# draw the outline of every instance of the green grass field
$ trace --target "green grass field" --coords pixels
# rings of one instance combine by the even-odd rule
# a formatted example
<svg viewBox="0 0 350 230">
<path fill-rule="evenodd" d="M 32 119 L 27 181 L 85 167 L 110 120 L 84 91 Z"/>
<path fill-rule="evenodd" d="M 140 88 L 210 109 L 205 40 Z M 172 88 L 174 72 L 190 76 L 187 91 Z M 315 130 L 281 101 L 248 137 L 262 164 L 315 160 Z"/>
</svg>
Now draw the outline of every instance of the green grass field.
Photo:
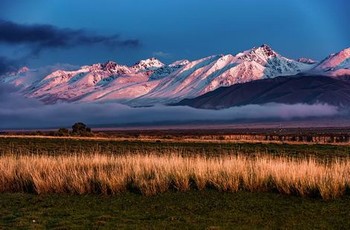
<svg viewBox="0 0 350 230">
<path fill-rule="evenodd" d="M 313 156 L 319 158 L 350 157 L 350 146 L 338 145 L 317 145 L 295 144 L 251 143 L 187 143 L 179 141 L 178 142 L 154 141 L 149 142 L 137 141 L 122 141 L 90 140 L 60 139 L 38 138 L 11 138 L 0 138 L 0 154 L 43 154 L 56 155 L 80 153 L 88 153 L 95 152 L 107 154 L 118 154 L 135 153 L 146 154 L 150 152 L 159 152 L 159 154 L 174 153 L 179 153 L 185 155 L 198 155 L 198 154 L 211 156 L 227 154 L 247 154 L 251 155 L 258 154 L 267 154 L 281 156 L 308 157 Z"/>
<path fill-rule="evenodd" d="M 54 195 L 40 196 L 28 194 L 0 194 L 0 229 L 6 229 L 110 229 L 219 229 L 350 229 L 350 197 L 346 197 L 339 200 L 327 201 L 289 196 L 284 196 L 271 193 L 249 193 L 245 192 L 231 193 L 223 193 L 210 191 L 194 191 L 183 193 L 169 193 L 148 197 L 129 193 L 111 197 L 89 195 L 81 196 Z"/>
</svg>

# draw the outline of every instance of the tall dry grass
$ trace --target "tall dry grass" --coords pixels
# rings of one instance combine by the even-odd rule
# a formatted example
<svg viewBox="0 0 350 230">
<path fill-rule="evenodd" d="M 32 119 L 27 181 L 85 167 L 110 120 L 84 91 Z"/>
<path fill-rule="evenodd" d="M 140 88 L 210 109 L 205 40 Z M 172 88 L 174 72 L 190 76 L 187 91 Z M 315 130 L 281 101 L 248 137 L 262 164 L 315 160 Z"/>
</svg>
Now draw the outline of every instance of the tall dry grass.
<svg viewBox="0 0 350 230">
<path fill-rule="evenodd" d="M 162 156 L 156 155 L 130 155 L 118 156 L 93 154 L 91 155 L 61 156 L 44 156 L 40 155 L 24 156 L 5 155 L 0 157 L 0 192 L 32 192 L 40 194 L 53 193 L 86 194 L 92 193 L 105 194 L 116 194 L 126 191 L 136 191 L 146 195 L 152 195 L 170 190 L 185 191 L 192 189 L 202 190 L 209 188 L 225 191 L 234 192 L 241 190 L 254 191 L 273 191 L 285 194 L 293 194 L 303 196 L 321 196 L 324 200 L 339 197 L 349 192 L 350 184 L 350 159 L 335 160 L 327 163 L 323 163 L 313 159 L 296 159 L 284 157 L 261 156 L 257 157 L 235 156 L 227 156 L 211 158 L 200 156 L 196 157 L 173 155 Z"/>
</svg>

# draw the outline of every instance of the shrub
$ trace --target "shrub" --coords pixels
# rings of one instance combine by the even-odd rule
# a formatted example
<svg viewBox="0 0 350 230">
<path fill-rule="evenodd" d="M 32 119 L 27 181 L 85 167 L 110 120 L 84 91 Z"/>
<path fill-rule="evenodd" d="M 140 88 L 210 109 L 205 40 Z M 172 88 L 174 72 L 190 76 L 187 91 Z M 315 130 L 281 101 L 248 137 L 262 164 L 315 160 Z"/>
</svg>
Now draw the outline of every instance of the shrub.
<svg viewBox="0 0 350 230">
<path fill-rule="evenodd" d="M 91 128 L 87 127 L 87 125 L 81 122 L 79 122 L 75 123 L 72 127 L 72 131 L 73 135 L 86 136 L 90 136 L 92 132 Z"/>
</svg>

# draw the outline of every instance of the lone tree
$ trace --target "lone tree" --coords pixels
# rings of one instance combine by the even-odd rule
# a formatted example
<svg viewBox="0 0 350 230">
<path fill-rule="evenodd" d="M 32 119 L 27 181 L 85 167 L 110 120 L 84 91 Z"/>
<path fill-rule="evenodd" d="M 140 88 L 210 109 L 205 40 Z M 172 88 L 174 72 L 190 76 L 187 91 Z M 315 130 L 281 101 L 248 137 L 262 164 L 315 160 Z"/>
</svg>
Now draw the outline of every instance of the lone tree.
<svg viewBox="0 0 350 230">
<path fill-rule="evenodd" d="M 69 136 L 69 130 L 65 128 L 60 128 L 57 132 L 57 134 L 55 135 L 62 136 Z"/>
<path fill-rule="evenodd" d="M 73 134 L 84 135 L 91 134 L 91 128 L 87 127 L 84 123 L 80 122 L 75 123 L 72 127 L 72 132 Z"/>
</svg>

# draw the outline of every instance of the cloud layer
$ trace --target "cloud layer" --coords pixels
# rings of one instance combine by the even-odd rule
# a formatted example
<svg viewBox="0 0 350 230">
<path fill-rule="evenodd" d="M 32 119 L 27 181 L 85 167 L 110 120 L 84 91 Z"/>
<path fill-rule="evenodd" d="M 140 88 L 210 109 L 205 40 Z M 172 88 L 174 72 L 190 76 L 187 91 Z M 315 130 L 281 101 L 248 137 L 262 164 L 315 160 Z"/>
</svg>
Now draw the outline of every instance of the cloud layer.
<svg viewBox="0 0 350 230">
<path fill-rule="evenodd" d="M 33 54 L 39 54 L 43 49 L 52 48 L 66 48 L 84 45 L 94 45 L 99 44 L 106 45 L 110 47 L 138 47 L 140 44 L 139 40 L 135 39 L 121 39 L 119 35 L 109 36 L 94 35 L 82 30 L 77 30 L 66 28 L 60 28 L 50 25 L 44 25 L 38 24 L 32 25 L 20 24 L 5 20 L 0 19 L 0 43 L 12 45 L 29 45 Z"/>
<path fill-rule="evenodd" d="M 233 121 L 239 119 L 268 119 L 287 120 L 297 118 L 320 117 L 333 116 L 339 113 L 337 108 L 333 106 L 323 105 L 307 105 L 303 104 L 289 105 L 281 104 L 251 105 L 221 110 L 203 110 L 186 107 L 176 107 L 158 106 L 146 108 L 131 108 L 127 106 L 115 103 L 101 104 L 94 103 L 88 104 L 67 104 L 45 105 L 33 99 L 24 99 L 11 87 L 0 86 L 0 129 L 7 129 L 18 128 L 22 129 L 33 128 L 70 127 L 74 122 L 81 121 L 91 125 L 95 125 L 114 124 L 118 125 L 134 123 L 150 123 L 155 124 L 169 122 L 213 121 Z"/>
<path fill-rule="evenodd" d="M 18 67 L 17 62 L 9 59 L 5 57 L 0 56 L 0 76 L 5 73 L 16 70 Z"/>
</svg>

